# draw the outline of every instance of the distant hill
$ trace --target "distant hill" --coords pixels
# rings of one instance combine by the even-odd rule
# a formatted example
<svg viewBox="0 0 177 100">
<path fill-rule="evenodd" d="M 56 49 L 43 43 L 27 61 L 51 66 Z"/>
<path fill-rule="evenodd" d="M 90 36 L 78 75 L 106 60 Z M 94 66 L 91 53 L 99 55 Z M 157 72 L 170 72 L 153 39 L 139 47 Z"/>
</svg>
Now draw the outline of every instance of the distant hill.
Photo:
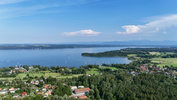
<svg viewBox="0 0 177 100">
<path fill-rule="evenodd" d="M 118 41 L 106 42 L 102 43 L 107 45 L 109 44 L 110 45 L 177 45 L 177 41 L 157 41 L 143 40 L 134 40 L 130 41 Z"/>
<path fill-rule="evenodd" d="M 168 40 L 164 41 L 157 41 L 143 40 L 132 40 L 130 41 L 117 41 L 103 42 L 76 42 L 73 44 L 91 44 L 106 45 L 173 45 L 177 46 L 177 41 L 166 41 Z"/>
</svg>

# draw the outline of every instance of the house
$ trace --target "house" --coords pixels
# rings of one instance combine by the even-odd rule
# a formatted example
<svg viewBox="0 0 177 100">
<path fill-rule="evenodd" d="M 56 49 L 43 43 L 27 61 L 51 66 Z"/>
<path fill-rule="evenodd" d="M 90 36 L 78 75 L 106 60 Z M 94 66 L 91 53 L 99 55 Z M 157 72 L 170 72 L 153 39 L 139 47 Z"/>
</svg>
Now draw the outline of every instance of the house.
<svg viewBox="0 0 177 100">
<path fill-rule="evenodd" d="M 46 84 L 45 83 L 44 87 L 48 87 L 50 85 Z"/>
<path fill-rule="evenodd" d="M 84 88 L 84 86 L 78 86 L 78 88 Z"/>
<path fill-rule="evenodd" d="M 10 90 L 10 93 L 15 93 L 16 90 L 14 89 L 15 90 Z"/>
<path fill-rule="evenodd" d="M 159 72 L 153 71 L 152 71 L 149 73 L 156 74 Z"/>
<path fill-rule="evenodd" d="M 90 89 L 91 88 L 83 88 L 81 89 L 75 89 L 74 92 L 76 95 L 84 95 L 88 93 L 89 93 Z"/>
<path fill-rule="evenodd" d="M 28 94 L 25 92 L 24 92 L 20 94 L 23 98 L 24 97 Z"/>
<path fill-rule="evenodd" d="M 16 88 L 16 90 L 20 90 L 20 88 Z"/>
<path fill-rule="evenodd" d="M 140 66 L 140 70 L 144 71 L 147 70 L 149 69 L 145 67 L 147 66 Z"/>
<path fill-rule="evenodd" d="M 39 94 L 43 94 L 40 92 L 38 92 L 37 95 Z"/>
<path fill-rule="evenodd" d="M 64 68 L 62 68 L 62 71 L 64 71 Z"/>
<path fill-rule="evenodd" d="M 77 89 L 77 86 L 70 86 L 71 90 L 73 90 Z"/>
<path fill-rule="evenodd" d="M 84 95 L 82 95 L 77 97 L 80 99 L 87 99 L 88 97 Z"/>
<path fill-rule="evenodd" d="M 46 88 L 44 88 L 43 87 L 42 92 L 45 92 L 46 90 Z"/>
<path fill-rule="evenodd" d="M 34 84 L 34 81 L 31 81 L 31 84 Z"/>
<path fill-rule="evenodd" d="M 40 89 L 36 89 L 37 93 L 39 90 Z"/>
<path fill-rule="evenodd" d="M 34 82 L 35 85 L 38 85 L 39 83 L 39 81 Z"/>
<path fill-rule="evenodd" d="M 52 90 L 47 91 L 52 93 L 54 91 Z"/>
<path fill-rule="evenodd" d="M 138 72 L 132 71 L 131 74 L 135 76 L 136 75 L 138 75 Z"/>
<path fill-rule="evenodd" d="M 7 88 L 2 89 L 6 91 L 7 91 Z"/>
<path fill-rule="evenodd" d="M 30 66 L 29 69 L 32 69 L 34 67 Z"/>
<path fill-rule="evenodd" d="M 45 95 L 49 96 L 50 94 L 51 96 L 51 92 L 46 92 Z"/>
<path fill-rule="evenodd" d="M 2 90 L 1 89 L 0 94 L 6 94 L 8 92 L 6 90 Z"/>
<path fill-rule="evenodd" d="M 19 70 L 19 68 L 17 67 L 15 67 L 15 70 Z"/>
<path fill-rule="evenodd" d="M 44 97 L 44 98 L 49 96 L 45 94 Z"/>
<path fill-rule="evenodd" d="M 16 98 L 20 96 L 18 94 L 14 94 L 13 97 L 14 98 Z"/>
<path fill-rule="evenodd" d="M 89 74 L 87 74 L 87 76 L 92 76 Z"/>
</svg>

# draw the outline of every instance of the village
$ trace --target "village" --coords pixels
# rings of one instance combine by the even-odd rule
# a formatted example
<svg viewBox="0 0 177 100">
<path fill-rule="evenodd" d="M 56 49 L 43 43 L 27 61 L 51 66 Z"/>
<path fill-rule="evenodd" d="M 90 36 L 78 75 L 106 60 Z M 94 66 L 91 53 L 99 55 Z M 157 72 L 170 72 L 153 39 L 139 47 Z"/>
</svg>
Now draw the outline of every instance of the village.
<svg viewBox="0 0 177 100">
<path fill-rule="evenodd" d="M 44 84 L 42 88 L 38 88 L 37 85 L 39 85 L 39 81 L 40 82 L 46 83 L 42 80 L 38 80 L 34 81 L 31 81 L 31 83 L 25 82 L 23 83 L 28 86 L 32 85 L 32 92 L 29 94 L 27 94 L 27 92 L 17 93 L 15 92 L 20 90 L 20 88 L 16 88 L 12 87 L 8 88 L 0 88 L 0 94 L 3 98 L 9 95 L 10 94 L 12 94 L 12 97 L 15 98 L 21 99 L 25 97 L 26 96 L 32 96 L 39 95 L 39 94 L 43 95 L 44 98 L 52 95 L 52 93 L 55 88 L 55 86 L 50 84 Z M 84 88 L 84 86 L 70 86 L 70 87 L 72 91 L 72 95 L 69 97 L 73 97 L 81 99 L 85 99 L 87 98 L 86 94 L 89 93 L 90 89 L 91 88 L 86 87 L 88 88 Z"/>
<path fill-rule="evenodd" d="M 162 74 L 168 76 L 170 76 L 174 78 L 176 78 L 177 73 L 176 70 L 173 70 L 166 67 L 162 68 L 161 67 L 149 66 L 149 67 L 145 64 L 143 65 L 135 67 L 140 70 L 140 72 L 136 71 L 127 72 L 130 74 L 134 75 L 134 76 L 139 74 L 140 73 L 146 73 L 155 74 L 159 74 L 157 73 Z"/>
<path fill-rule="evenodd" d="M 17 88 L 17 85 L 20 85 L 16 83 L 17 84 L 6 83 L 8 82 L 4 83 L 5 88 L 1 87 L 0 88 L 0 94 L 1 98 L 4 98 L 10 95 L 12 96 L 12 98 L 22 99 L 27 96 L 30 97 L 34 97 L 37 95 L 42 95 L 44 99 L 45 98 L 49 96 L 52 96 L 53 92 L 53 91 L 58 87 L 53 84 L 47 84 L 46 82 L 47 78 L 53 78 L 51 77 L 43 77 L 42 75 L 43 78 L 34 79 L 29 81 L 30 80 L 22 81 L 19 83 L 24 85 L 19 88 Z M 134 76 L 138 75 L 141 73 L 158 74 L 162 74 L 167 76 L 176 78 L 177 72 L 176 74 L 176 70 L 171 70 L 171 69 L 167 67 L 163 67 L 148 66 L 147 64 L 143 64 L 139 66 L 136 66 L 136 71 L 128 71 L 128 73 L 133 75 Z M 91 89 L 88 87 L 84 87 L 84 85 L 75 86 L 69 85 L 70 88 L 72 92 L 72 94 L 67 96 L 72 97 L 79 99 L 86 99 L 88 98 L 87 95 Z M 14 70 L 10 70 L 9 72 L 4 72 L 7 74 L 11 75 L 16 72 L 25 73 L 30 73 L 24 68 L 15 67 Z M 63 72 L 67 70 L 67 68 L 61 68 L 62 73 Z M 87 78 L 88 77 L 89 77 L 93 75 L 94 74 L 85 74 Z M 111 72 L 113 72 L 117 70 L 111 69 Z M 23 77 L 25 78 L 25 79 L 30 77 L 27 76 Z M 27 88 L 29 88 L 31 89 L 30 92 L 29 92 Z M 29 69 L 33 69 L 34 68 L 30 66 Z M 97 75 L 103 75 L 101 72 Z M 63 85 L 67 85 L 68 84 L 62 83 Z M 89 68 L 90 71 L 93 68 Z M 104 67 L 103 65 L 102 68 Z M 112 68 L 111 66 L 110 68 Z"/>
</svg>

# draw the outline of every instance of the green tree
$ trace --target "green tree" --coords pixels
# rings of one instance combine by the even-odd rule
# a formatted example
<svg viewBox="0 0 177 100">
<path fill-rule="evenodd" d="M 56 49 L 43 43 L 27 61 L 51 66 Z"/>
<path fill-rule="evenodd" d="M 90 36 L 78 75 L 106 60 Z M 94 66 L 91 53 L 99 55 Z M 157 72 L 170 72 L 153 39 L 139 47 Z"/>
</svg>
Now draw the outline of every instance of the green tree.
<svg viewBox="0 0 177 100">
<path fill-rule="evenodd" d="M 41 95 L 37 95 L 32 99 L 35 100 L 43 100 L 43 96 Z"/>
<path fill-rule="evenodd" d="M 43 87 L 44 83 L 41 81 L 40 81 L 38 86 L 41 87 Z"/>
<path fill-rule="evenodd" d="M 31 100 L 31 98 L 27 96 L 22 99 L 24 100 Z"/>
</svg>

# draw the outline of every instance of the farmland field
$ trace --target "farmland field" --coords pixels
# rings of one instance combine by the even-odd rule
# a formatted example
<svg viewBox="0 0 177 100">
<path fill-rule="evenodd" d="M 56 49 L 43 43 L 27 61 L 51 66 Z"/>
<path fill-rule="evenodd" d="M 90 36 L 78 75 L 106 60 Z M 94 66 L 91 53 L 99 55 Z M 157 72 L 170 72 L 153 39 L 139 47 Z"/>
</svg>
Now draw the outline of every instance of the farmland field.
<svg viewBox="0 0 177 100">
<path fill-rule="evenodd" d="M 157 65 L 161 67 L 167 65 L 169 66 L 174 65 L 172 66 L 177 67 L 177 58 L 154 58 L 153 57 L 152 62 L 156 63 L 160 63 Z M 161 63 L 163 64 L 160 64 Z"/>
</svg>

